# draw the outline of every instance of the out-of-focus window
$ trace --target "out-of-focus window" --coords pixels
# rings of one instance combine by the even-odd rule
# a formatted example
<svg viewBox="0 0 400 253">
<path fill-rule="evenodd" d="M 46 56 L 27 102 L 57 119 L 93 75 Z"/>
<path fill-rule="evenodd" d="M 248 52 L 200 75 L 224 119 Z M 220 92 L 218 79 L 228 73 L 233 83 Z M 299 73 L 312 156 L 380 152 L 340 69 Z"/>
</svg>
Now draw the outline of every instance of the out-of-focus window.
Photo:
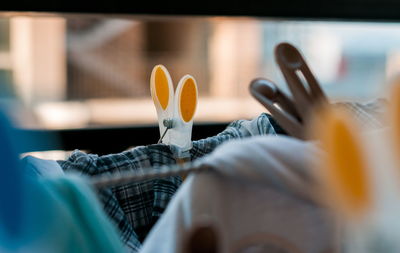
<svg viewBox="0 0 400 253">
<path fill-rule="evenodd" d="M 200 100 L 194 121 L 229 121 L 241 118 L 251 118 L 265 110 L 249 95 L 248 86 L 253 77 L 266 77 L 285 87 L 283 79 L 274 61 L 273 49 L 276 44 L 283 41 L 291 42 L 301 50 L 324 89 L 333 100 L 367 100 L 382 95 L 388 78 L 396 74 L 400 68 L 400 25 L 394 24 L 277 21 L 246 18 L 115 18 L 104 18 L 82 15 L 62 17 L 22 17 L 0 18 L 0 95 L 16 96 L 20 102 L 33 113 L 38 127 L 61 128 L 88 127 L 102 125 L 120 125 L 150 123 L 156 123 L 156 113 L 150 97 L 149 82 L 152 67 L 157 64 L 164 64 L 170 72 L 175 86 L 184 74 L 191 74 L 198 81 Z"/>
<path fill-rule="evenodd" d="M 0 50 L 3 51 L 8 51 L 9 49 L 9 23 L 7 19 L 0 19 L 0 29 L 1 33 L 0 40 Z"/>
<path fill-rule="evenodd" d="M 6 19 L 0 19 L 0 85 L 0 97 L 7 97 L 14 94 L 13 87 L 11 84 L 12 80 L 12 75 L 11 71 L 12 71 L 10 55 L 10 42 L 9 21 Z"/>
</svg>

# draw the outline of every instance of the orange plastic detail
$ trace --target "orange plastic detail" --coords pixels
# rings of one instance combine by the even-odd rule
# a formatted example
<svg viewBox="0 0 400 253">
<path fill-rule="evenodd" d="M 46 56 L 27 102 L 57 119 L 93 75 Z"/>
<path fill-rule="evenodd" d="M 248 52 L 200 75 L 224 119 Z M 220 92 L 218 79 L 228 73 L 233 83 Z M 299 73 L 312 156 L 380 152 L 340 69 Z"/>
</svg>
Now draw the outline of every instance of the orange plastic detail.
<svg viewBox="0 0 400 253">
<path fill-rule="evenodd" d="M 193 79 L 192 78 L 188 78 L 183 85 L 180 100 L 180 110 L 182 118 L 185 122 L 189 122 L 193 117 L 196 109 L 197 101 L 197 92 L 196 85 Z"/>
<path fill-rule="evenodd" d="M 334 205 L 332 206 L 350 218 L 360 217 L 370 209 L 372 202 L 372 192 L 369 171 L 365 156 L 364 154 L 360 137 L 356 132 L 357 126 L 348 115 L 340 111 L 325 111 L 325 113 L 319 114 L 318 123 L 314 130 L 320 138 L 322 145 L 327 152 L 325 161 L 321 164 L 316 172 L 322 176 L 322 184 L 327 191 L 327 202 Z"/>
<path fill-rule="evenodd" d="M 336 129 L 337 133 L 336 137 L 342 141 L 335 141 L 332 152 L 336 155 L 336 161 L 337 165 L 335 169 L 331 170 L 331 175 L 341 181 L 340 185 L 336 186 L 343 189 L 336 189 L 343 192 L 342 198 L 347 198 L 347 202 L 356 210 L 364 210 L 371 203 L 370 197 L 369 186 L 365 169 L 366 165 L 358 143 L 354 142 L 354 137 L 350 137 L 352 134 L 349 128 L 345 127 L 341 122 L 336 122 Z"/>
<path fill-rule="evenodd" d="M 155 78 L 155 85 L 156 95 L 161 106 L 164 111 L 167 107 L 169 102 L 169 91 L 168 80 L 166 75 L 164 71 L 161 67 L 158 67 L 156 71 Z"/>
</svg>

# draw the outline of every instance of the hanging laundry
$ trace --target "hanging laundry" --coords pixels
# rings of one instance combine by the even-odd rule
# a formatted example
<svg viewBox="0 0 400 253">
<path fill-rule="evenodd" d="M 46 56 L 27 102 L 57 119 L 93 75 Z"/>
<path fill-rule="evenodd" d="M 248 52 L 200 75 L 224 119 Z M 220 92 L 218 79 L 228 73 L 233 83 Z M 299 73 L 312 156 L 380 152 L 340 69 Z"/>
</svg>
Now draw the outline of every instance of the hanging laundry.
<svg viewBox="0 0 400 253">
<path fill-rule="evenodd" d="M 179 176 L 133 183 L 108 189 L 100 190 L 98 195 L 104 206 L 106 212 L 120 230 L 122 240 L 127 247 L 133 252 L 137 252 L 148 233 L 166 208 L 173 195 L 178 189 L 181 183 L 181 179 Z M 99 157 L 99 156 L 78 151 L 74 151 L 70 158 L 65 161 L 58 161 L 63 170 L 67 171 L 77 171 L 80 173 L 88 175 L 95 175 L 111 173 L 118 171 L 139 171 L 144 168 L 166 165 L 172 165 L 176 163 L 173 146 L 169 146 L 160 144 L 141 147 L 137 147 L 119 154 L 108 155 Z M 210 153 L 221 144 L 230 140 L 248 137 L 254 135 L 273 134 L 286 134 L 269 114 L 263 114 L 251 121 L 241 120 L 236 121 L 230 124 L 226 130 L 216 136 L 197 141 L 193 141 L 192 149 L 190 151 L 191 159 L 194 160 Z"/>
<path fill-rule="evenodd" d="M 181 183 L 181 177 L 171 177 L 163 179 L 151 180 L 100 190 L 98 196 L 102 203 L 105 211 L 119 229 L 122 241 L 131 252 L 137 252 L 148 233 L 166 208 L 169 202 Z M 176 163 L 173 146 L 161 144 L 135 148 L 122 153 L 104 156 L 99 156 L 82 152 L 77 150 L 65 161 L 58 161 L 59 166 L 66 171 L 77 171 L 82 174 L 93 175 L 112 173 L 119 171 L 139 170 L 150 167 L 172 164 Z M 270 115 L 264 114 L 251 121 L 241 120 L 233 122 L 226 130 L 216 136 L 193 142 L 193 146 L 190 152 L 192 161 L 211 152 L 222 143 L 234 139 L 263 134 L 286 134 L 279 126 Z M 41 160 L 29 159 L 25 163 L 39 171 Z M 43 161 L 51 171 L 52 161 Z M 49 174 L 42 168 L 42 172 L 38 171 L 35 173 Z M 54 167 L 56 174 L 59 169 Z"/>
<path fill-rule="evenodd" d="M 105 211 L 120 230 L 122 240 L 129 249 L 133 252 L 137 252 L 148 233 L 158 219 L 164 211 L 173 196 L 182 182 L 180 176 L 166 178 L 142 181 L 99 191 L 99 197 L 104 206 Z M 65 172 L 75 171 L 87 175 L 95 175 L 113 173 L 120 171 L 136 171 L 153 166 L 172 165 L 176 163 L 173 153 L 168 145 L 162 144 L 137 147 L 121 153 L 102 156 L 84 153 L 76 149 L 66 161 L 57 161 Z M 211 152 L 222 143 L 235 139 L 244 138 L 255 135 L 276 134 L 270 122 L 271 118 L 266 114 L 261 114 L 260 116 L 250 121 L 246 120 L 240 120 L 233 122 L 222 132 L 216 136 L 197 141 L 193 141 L 190 153 L 192 160 L 198 159 Z"/>
</svg>

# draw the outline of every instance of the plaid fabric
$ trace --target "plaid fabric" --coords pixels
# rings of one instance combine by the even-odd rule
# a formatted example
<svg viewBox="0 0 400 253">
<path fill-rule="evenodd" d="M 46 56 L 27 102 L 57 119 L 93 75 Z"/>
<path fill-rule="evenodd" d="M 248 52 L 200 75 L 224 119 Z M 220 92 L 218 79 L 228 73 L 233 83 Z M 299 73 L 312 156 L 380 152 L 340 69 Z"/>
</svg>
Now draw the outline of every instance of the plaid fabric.
<svg viewBox="0 0 400 253">
<path fill-rule="evenodd" d="M 387 101 L 384 99 L 377 99 L 368 103 L 346 102 L 335 103 L 333 107 L 341 108 L 350 113 L 359 124 L 361 126 L 368 129 L 377 129 L 385 127 L 384 113 L 388 105 Z"/>
<path fill-rule="evenodd" d="M 129 252 L 136 252 L 140 249 L 141 243 L 157 220 L 166 208 L 173 195 L 176 192 L 182 181 L 180 177 L 175 177 L 163 178 L 143 181 L 139 183 L 134 183 L 102 190 L 98 192 L 99 198 L 104 206 L 104 210 L 120 230 L 122 240 Z M 102 156 L 91 154 L 87 154 L 78 150 L 74 151 L 67 160 L 58 162 L 64 171 L 76 171 L 86 175 L 111 174 L 117 171 L 133 171 L 142 170 L 149 167 L 175 164 L 176 162 L 169 146 L 162 144 L 136 147 L 121 153 Z M 236 121 L 232 123 L 222 132 L 216 136 L 197 141 L 193 141 L 193 147 L 190 152 L 192 161 L 211 152 L 219 145 L 224 142 L 234 139 L 243 138 L 254 135 L 276 134 L 276 133 L 270 122 L 271 118 L 268 114 L 262 114 L 251 121 L 243 120 Z"/>
</svg>

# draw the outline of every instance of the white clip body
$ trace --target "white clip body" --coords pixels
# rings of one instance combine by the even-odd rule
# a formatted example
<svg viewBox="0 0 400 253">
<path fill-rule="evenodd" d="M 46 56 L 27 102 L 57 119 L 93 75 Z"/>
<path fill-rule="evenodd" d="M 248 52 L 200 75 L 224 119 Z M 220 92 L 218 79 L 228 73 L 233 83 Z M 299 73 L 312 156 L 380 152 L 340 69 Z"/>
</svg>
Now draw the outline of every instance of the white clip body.
<svg viewBox="0 0 400 253">
<path fill-rule="evenodd" d="M 188 74 L 182 77 L 178 84 L 175 94 L 174 92 L 171 78 L 166 68 L 162 65 L 158 65 L 153 68 L 150 84 L 151 93 L 157 112 L 161 139 L 161 142 L 173 146 L 174 153 L 178 158 L 187 157 L 192 145 L 191 139 L 194 114 L 197 108 L 198 94 L 197 84 L 194 78 Z"/>
</svg>

